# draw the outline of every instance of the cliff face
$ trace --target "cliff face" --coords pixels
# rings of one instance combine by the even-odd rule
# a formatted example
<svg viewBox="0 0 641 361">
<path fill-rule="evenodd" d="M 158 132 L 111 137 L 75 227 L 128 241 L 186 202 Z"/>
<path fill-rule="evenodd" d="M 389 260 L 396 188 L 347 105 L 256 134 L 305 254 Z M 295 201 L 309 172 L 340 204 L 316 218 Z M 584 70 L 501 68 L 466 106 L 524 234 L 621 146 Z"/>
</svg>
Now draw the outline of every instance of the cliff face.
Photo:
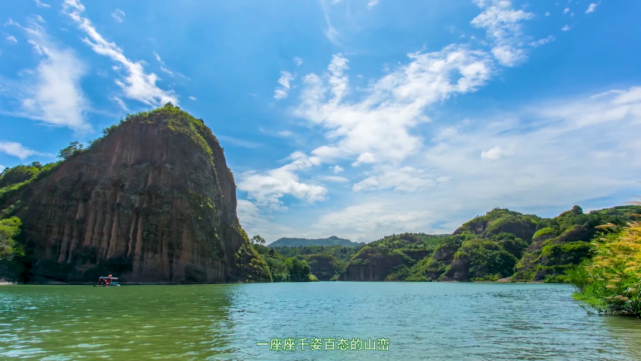
<svg viewBox="0 0 641 361">
<path fill-rule="evenodd" d="M 310 267 L 310 272 L 321 281 L 326 281 L 331 280 L 335 276 L 340 275 L 347 265 L 347 262 L 343 261 L 332 255 L 324 254 L 313 254 L 300 257 L 307 262 Z"/>
<path fill-rule="evenodd" d="M 251 248 L 236 216 L 236 192 L 233 176 L 227 167 L 222 149 L 209 129 L 202 122 L 173 106 L 169 105 L 151 112 L 132 116 L 86 150 L 76 153 L 48 174 L 18 189 L 0 207 L 13 207 L 12 213 L 23 221 L 22 237 L 29 256 L 25 276 L 27 282 L 61 281 L 66 282 L 94 282 L 98 276 L 109 274 L 120 276 L 122 282 L 208 283 L 271 279 L 265 263 Z"/>
<path fill-rule="evenodd" d="M 528 248 L 521 259 L 516 268 L 515 279 L 529 281 L 543 281 L 548 277 L 563 276 L 566 270 L 577 264 L 590 255 L 590 241 L 596 234 L 596 229 L 583 225 L 575 225 L 565 230 L 562 234 L 558 235 L 551 233 L 542 232 L 534 238 L 532 243 Z"/>
<path fill-rule="evenodd" d="M 404 280 L 409 276 L 410 269 L 419 261 L 431 255 L 433 250 L 430 244 L 439 243 L 442 236 L 437 235 L 417 234 L 406 233 L 387 237 L 369 244 L 363 248 L 352 258 L 339 279 L 345 281 L 389 281 Z"/>
<path fill-rule="evenodd" d="M 384 281 L 394 268 L 403 265 L 403 256 L 398 254 L 391 255 L 379 252 L 372 249 L 363 249 L 360 253 L 353 258 L 346 269 L 341 275 L 339 279 L 343 281 Z"/>
</svg>

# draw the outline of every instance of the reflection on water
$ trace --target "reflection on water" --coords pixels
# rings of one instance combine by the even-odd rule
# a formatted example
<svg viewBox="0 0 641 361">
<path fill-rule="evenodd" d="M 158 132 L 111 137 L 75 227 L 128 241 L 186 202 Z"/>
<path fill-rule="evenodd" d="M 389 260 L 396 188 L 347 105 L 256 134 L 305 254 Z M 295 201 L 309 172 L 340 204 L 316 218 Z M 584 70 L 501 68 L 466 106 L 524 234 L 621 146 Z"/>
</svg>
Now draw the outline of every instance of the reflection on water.
<svg viewBox="0 0 641 361">
<path fill-rule="evenodd" d="M 110 288 L 79 286 L 7 286 L 0 288 L 0 359 L 15 358 L 47 360 L 105 359 L 122 360 L 383 360 L 502 360 L 526 359 L 579 360 L 641 360 L 641 321 L 631 318 L 590 316 L 571 298 L 572 288 L 566 285 L 417 283 L 320 282 L 322 283 L 174 286 L 127 286 Z M 333 338 L 390 338 L 390 351 L 287 351 L 275 352 L 255 343 L 288 338 Z"/>
<path fill-rule="evenodd" d="M 603 322 L 612 337 L 622 341 L 621 346 L 626 352 L 629 355 L 636 360 L 641 360 L 641 320 L 633 317 L 603 317 Z"/>
</svg>

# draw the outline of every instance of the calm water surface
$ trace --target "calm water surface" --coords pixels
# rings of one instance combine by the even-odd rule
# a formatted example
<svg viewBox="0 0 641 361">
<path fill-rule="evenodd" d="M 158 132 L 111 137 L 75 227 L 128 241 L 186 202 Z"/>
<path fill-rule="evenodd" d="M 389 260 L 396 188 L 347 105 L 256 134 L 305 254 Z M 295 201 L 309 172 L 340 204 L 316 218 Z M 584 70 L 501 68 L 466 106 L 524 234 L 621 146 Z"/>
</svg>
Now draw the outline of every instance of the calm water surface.
<svg viewBox="0 0 641 361">
<path fill-rule="evenodd" d="M 323 282 L 316 283 L 174 286 L 128 286 L 107 288 L 84 286 L 0 286 L 0 359 L 71 360 L 86 359 L 143 360 L 518 360 L 641 360 L 641 321 L 632 318 L 590 316 L 571 297 L 572 287 L 565 285 L 521 284 L 390 283 Z M 276 338 L 331 338 L 390 339 L 389 351 L 310 351 L 308 345 L 305 351 L 270 351 L 270 346 L 256 345 Z"/>
</svg>

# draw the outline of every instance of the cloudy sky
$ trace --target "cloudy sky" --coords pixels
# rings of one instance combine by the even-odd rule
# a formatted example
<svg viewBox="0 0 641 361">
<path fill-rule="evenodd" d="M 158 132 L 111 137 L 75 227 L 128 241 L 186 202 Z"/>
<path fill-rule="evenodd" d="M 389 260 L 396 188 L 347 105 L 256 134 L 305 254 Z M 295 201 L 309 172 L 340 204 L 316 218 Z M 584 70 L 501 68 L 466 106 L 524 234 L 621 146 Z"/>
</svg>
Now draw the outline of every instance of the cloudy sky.
<svg viewBox="0 0 641 361">
<path fill-rule="evenodd" d="M 497 206 L 550 217 L 577 204 L 587 210 L 621 205 L 641 192 L 641 28 L 638 24 L 641 1 L 475 0 L 316 0 L 224 1 L 190 0 L 85 1 L 75 0 L 3 0 L 0 5 L 0 169 L 36 160 L 53 162 L 58 151 L 73 140 L 89 141 L 124 115 L 153 108 L 170 101 L 205 121 L 222 143 L 238 186 L 238 216 L 249 235 L 260 234 L 270 242 L 283 236 L 324 237 L 332 235 L 368 242 L 392 233 L 407 232 L 449 233 L 463 222 Z"/>
</svg>

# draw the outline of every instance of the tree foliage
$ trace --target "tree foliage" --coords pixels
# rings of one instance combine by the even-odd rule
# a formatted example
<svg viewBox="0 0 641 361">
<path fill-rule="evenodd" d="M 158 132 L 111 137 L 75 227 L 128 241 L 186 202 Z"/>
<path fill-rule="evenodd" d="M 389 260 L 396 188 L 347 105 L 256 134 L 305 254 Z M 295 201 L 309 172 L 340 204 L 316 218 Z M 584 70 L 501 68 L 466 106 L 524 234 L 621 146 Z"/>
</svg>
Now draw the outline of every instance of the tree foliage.
<svg viewBox="0 0 641 361">
<path fill-rule="evenodd" d="M 476 239 L 464 242 L 455 256 L 455 261 L 461 259 L 466 259 L 470 280 L 484 280 L 488 279 L 493 280 L 505 277 L 512 275 L 514 267 L 517 261 L 516 257 L 508 252 L 497 242 L 489 240 Z"/>
<path fill-rule="evenodd" d="M 332 246 L 309 246 L 287 247 L 269 247 L 274 251 L 288 258 L 295 257 L 304 257 L 312 255 L 321 254 L 330 255 L 344 261 L 348 261 L 364 246 L 351 247 L 347 247 L 336 245 Z"/>
<path fill-rule="evenodd" d="M 289 258 L 286 262 L 287 267 L 289 275 L 289 281 L 294 282 L 306 282 L 310 281 L 310 267 L 306 261 L 295 258 Z"/>
<path fill-rule="evenodd" d="M 254 243 L 252 246 L 265 260 L 268 266 L 274 282 L 306 282 L 310 281 L 310 267 L 305 260 L 301 260 L 296 257 L 292 257 L 288 258 L 282 255 L 270 248 L 258 243 Z"/>
<path fill-rule="evenodd" d="M 75 142 L 71 142 L 68 146 L 59 151 L 58 157 L 65 160 L 69 159 L 72 156 L 80 152 L 84 149 L 84 145 L 78 142 L 79 141 L 73 141 Z"/>
<path fill-rule="evenodd" d="M 34 162 L 29 165 L 20 165 L 10 168 L 5 168 L 0 175 L 0 188 L 3 188 L 12 185 L 21 183 L 31 179 L 37 175 L 43 167 L 40 162 Z"/>
<path fill-rule="evenodd" d="M 0 220 L 0 260 L 9 260 L 15 257 L 23 254 L 22 249 L 15 239 L 20 232 L 21 220 L 15 216 L 10 218 Z"/>
<path fill-rule="evenodd" d="M 257 244 L 264 245 L 266 242 L 264 238 L 263 239 L 260 235 L 256 235 L 251 238 L 251 243 L 253 244 Z"/>
</svg>

